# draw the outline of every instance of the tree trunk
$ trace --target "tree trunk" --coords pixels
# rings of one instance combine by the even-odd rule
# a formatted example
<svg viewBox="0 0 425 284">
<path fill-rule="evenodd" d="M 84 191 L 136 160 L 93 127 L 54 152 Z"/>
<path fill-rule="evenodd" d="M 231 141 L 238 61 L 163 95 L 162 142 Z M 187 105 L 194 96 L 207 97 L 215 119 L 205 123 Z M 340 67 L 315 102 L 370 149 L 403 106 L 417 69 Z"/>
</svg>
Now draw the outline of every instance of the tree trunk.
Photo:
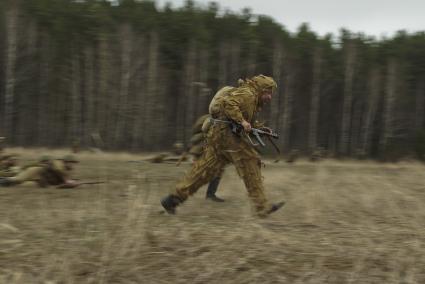
<svg viewBox="0 0 425 284">
<path fill-rule="evenodd" d="M 362 155 L 360 151 L 362 151 L 362 144 L 360 141 L 361 137 L 362 120 L 362 116 L 364 116 L 364 112 L 363 108 L 365 104 L 364 101 L 362 101 L 358 99 L 353 101 L 352 112 L 352 119 L 350 133 L 350 144 L 349 153 L 354 153 L 358 158 Z"/>
<path fill-rule="evenodd" d="M 48 135 L 46 135 L 48 131 L 48 124 L 49 114 L 52 108 L 49 104 L 45 105 L 49 100 L 49 94 L 50 68 L 50 53 L 51 55 L 50 38 L 46 31 L 42 31 L 40 36 L 40 40 L 39 49 L 40 57 L 39 72 L 40 74 L 38 84 L 39 92 L 38 90 L 37 111 L 38 115 L 37 116 L 37 144 L 40 146 L 44 146 L 48 145 Z"/>
<path fill-rule="evenodd" d="M 275 43 L 273 53 L 273 77 L 276 82 L 278 87 L 275 94 L 273 96 L 273 100 L 270 106 L 271 110 L 270 113 L 270 127 L 273 129 L 278 129 L 280 125 L 279 124 L 280 102 L 280 98 L 282 93 L 281 88 L 282 67 L 283 49 L 280 41 L 278 39 Z"/>
<path fill-rule="evenodd" d="M 84 54 L 85 58 L 84 63 L 85 71 L 84 69 L 85 77 L 85 84 L 84 97 L 85 101 L 84 108 L 84 113 L 82 122 L 83 126 L 82 141 L 83 145 L 89 145 L 90 141 L 91 134 L 95 131 L 94 127 L 95 115 L 95 99 L 94 76 L 94 54 L 92 45 L 85 48 Z"/>
<path fill-rule="evenodd" d="M 314 53 L 313 72 L 313 76 L 311 100 L 309 130 L 309 151 L 312 153 L 317 147 L 318 133 L 317 128 L 318 130 L 319 121 L 320 99 L 321 78 L 322 60 L 322 51 L 320 47 L 316 47 Z"/>
<path fill-rule="evenodd" d="M 116 125 L 114 137 L 114 147 L 118 147 L 122 145 L 122 142 L 126 140 L 125 133 L 126 122 L 128 119 L 128 101 L 129 91 L 131 63 L 132 39 L 132 32 L 130 24 L 124 24 L 121 28 L 121 74 L 119 91 L 118 98 L 117 120 Z"/>
<path fill-rule="evenodd" d="M 233 40 L 231 44 L 230 57 L 231 55 L 230 62 L 230 78 L 228 78 L 228 80 L 237 82 L 236 81 L 240 76 L 240 67 L 241 45 L 239 40 Z M 227 85 L 228 83 L 230 81 L 227 81 Z"/>
<path fill-rule="evenodd" d="M 13 143 L 14 141 L 14 124 L 14 115 L 15 111 L 14 107 L 15 101 L 15 92 L 16 76 L 15 72 L 17 55 L 17 44 L 18 22 L 18 8 L 16 3 L 11 3 L 6 12 L 6 31 L 7 35 L 6 46 L 6 54 L 5 89 L 4 110 L 3 127 L 4 131 L 3 135 L 8 136 L 10 141 Z"/>
<path fill-rule="evenodd" d="M 387 145 L 389 141 L 393 136 L 394 120 L 393 116 L 394 114 L 394 104 L 396 96 L 396 81 L 397 79 L 396 74 L 397 62 L 393 57 L 388 61 L 386 78 L 385 97 L 384 104 L 383 121 L 383 125 L 381 143 L 381 151 L 385 152 Z"/>
<path fill-rule="evenodd" d="M 70 133 L 69 140 L 64 143 L 80 144 L 81 136 L 81 117 L 82 113 L 81 94 L 81 83 L 80 60 L 80 55 L 78 47 L 74 46 L 72 50 L 71 61 L 72 74 L 71 79 L 71 111 L 68 111 L 68 115 L 70 116 Z M 53 128 L 58 130 L 60 128 Z"/>
<path fill-rule="evenodd" d="M 112 117 L 111 94 L 109 80 L 111 73 L 112 66 L 111 61 L 111 57 L 109 40 L 107 36 L 101 33 L 99 41 L 98 54 L 99 58 L 98 63 L 98 76 L 97 74 L 98 93 L 96 99 L 97 106 L 96 113 L 96 125 L 95 123 L 96 130 L 99 134 L 104 140 L 106 143 L 105 139 L 108 135 L 107 136 L 109 125 L 111 115 Z"/>
<path fill-rule="evenodd" d="M 197 46 L 196 42 L 193 39 L 189 44 L 189 45 L 185 67 L 184 92 L 185 99 L 186 103 L 185 118 L 184 124 L 185 134 L 182 141 L 179 142 L 187 143 L 191 136 L 192 131 L 191 127 L 194 122 L 196 118 L 194 115 L 195 109 L 195 101 L 196 99 L 195 94 L 196 80 L 196 76 L 195 72 L 196 68 Z"/>
<path fill-rule="evenodd" d="M 218 89 L 227 85 L 228 77 L 228 56 L 229 46 L 227 42 L 225 41 L 221 41 L 219 47 L 219 59 L 218 57 L 219 63 L 218 85 Z"/>
<path fill-rule="evenodd" d="M 249 47 L 249 53 L 247 61 L 248 63 L 246 67 L 246 77 L 251 77 L 255 75 L 256 75 L 257 59 L 257 46 L 256 42 L 252 42 Z M 246 78 L 241 78 L 244 79 Z"/>
<path fill-rule="evenodd" d="M 20 37 L 20 41 L 24 43 L 20 56 L 22 61 L 25 60 L 25 63 L 17 66 L 16 74 L 17 81 L 22 82 L 21 85 L 20 90 L 16 95 L 18 102 L 14 107 L 18 109 L 17 113 L 17 121 L 16 126 L 18 134 L 16 140 L 18 145 L 27 146 L 33 143 L 34 137 L 36 137 L 36 124 L 37 104 L 34 104 L 38 89 L 33 87 L 34 82 L 38 82 L 37 61 L 37 27 L 36 22 L 30 19 L 26 24 L 25 32 Z"/>
<path fill-rule="evenodd" d="M 202 115 L 208 113 L 209 97 L 211 91 L 208 86 L 209 76 L 209 53 L 206 47 L 203 47 L 200 53 L 200 62 L 199 66 L 200 80 L 197 90 L 197 114 L 195 120 Z"/>
<path fill-rule="evenodd" d="M 136 81 L 135 86 L 136 91 L 135 100 L 133 108 L 133 114 L 134 120 L 133 129 L 132 146 L 131 146 L 133 150 L 139 150 L 141 146 L 144 146 L 142 139 L 147 133 L 143 128 L 144 124 L 145 113 L 147 112 L 145 99 L 146 97 L 146 87 L 147 75 L 145 70 L 147 70 L 147 58 L 146 54 L 148 50 L 146 47 L 148 43 L 147 44 L 146 36 L 142 35 L 138 37 L 137 48 L 138 51 L 137 56 L 137 66 L 139 66 L 134 74 L 135 80 Z"/>
<path fill-rule="evenodd" d="M 424 125 L 424 117 L 425 105 L 424 107 L 425 99 L 425 78 L 422 77 L 422 78 L 417 79 L 420 81 L 417 83 L 416 92 L 416 100 L 415 121 L 415 130 L 418 131 L 423 129 Z"/>
<path fill-rule="evenodd" d="M 158 86 L 159 56 L 158 52 L 159 44 L 159 37 L 158 32 L 152 31 L 150 35 L 149 52 L 149 58 L 147 74 L 147 85 L 145 111 L 144 123 L 145 123 L 144 129 L 146 134 L 143 141 L 145 146 L 146 144 L 149 149 L 158 149 L 158 137 L 159 117 L 165 115 L 161 111 L 164 107 L 158 97 Z"/>
<path fill-rule="evenodd" d="M 342 123 L 340 143 L 340 154 L 345 155 L 350 154 L 349 149 L 351 141 L 350 132 L 351 129 L 352 111 L 353 81 L 354 79 L 356 56 L 357 58 L 356 52 L 357 53 L 354 43 L 351 42 L 347 43 L 345 58 L 344 87 L 344 96 L 342 114 Z"/>
<path fill-rule="evenodd" d="M 381 77 L 379 68 L 375 67 L 370 73 L 369 78 L 367 111 L 366 112 L 366 117 L 365 117 L 361 133 L 362 133 L 362 152 L 365 156 L 369 155 L 371 147 L 370 145 L 371 141 L 371 135 L 373 131 L 373 122 L 375 118 L 376 111 L 379 99 L 381 81 Z"/>
<path fill-rule="evenodd" d="M 281 116 L 282 124 L 281 122 L 282 128 L 282 137 L 281 146 L 284 152 L 289 152 L 291 146 L 290 144 L 291 140 L 291 136 L 293 104 L 293 90 L 294 92 L 293 86 L 295 74 L 293 69 L 291 71 L 290 64 L 286 64 L 289 68 L 285 69 L 285 84 L 284 88 L 283 107 L 283 112 Z"/>
</svg>

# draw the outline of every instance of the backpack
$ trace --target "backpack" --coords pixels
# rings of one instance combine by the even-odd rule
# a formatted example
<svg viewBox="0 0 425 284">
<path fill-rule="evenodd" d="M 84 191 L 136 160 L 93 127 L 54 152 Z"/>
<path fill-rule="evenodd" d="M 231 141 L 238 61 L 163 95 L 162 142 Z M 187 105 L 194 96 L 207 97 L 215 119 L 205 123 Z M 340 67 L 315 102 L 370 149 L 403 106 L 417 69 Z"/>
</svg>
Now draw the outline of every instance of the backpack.
<svg viewBox="0 0 425 284">
<path fill-rule="evenodd" d="M 214 96 L 209 106 L 209 113 L 213 118 L 217 118 L 217 117 L 220 112 L 221 106 L 223 99 L 236 89 L 236 88 L 231 86 L 228 86 L 221 88 Z"/>
</svg>

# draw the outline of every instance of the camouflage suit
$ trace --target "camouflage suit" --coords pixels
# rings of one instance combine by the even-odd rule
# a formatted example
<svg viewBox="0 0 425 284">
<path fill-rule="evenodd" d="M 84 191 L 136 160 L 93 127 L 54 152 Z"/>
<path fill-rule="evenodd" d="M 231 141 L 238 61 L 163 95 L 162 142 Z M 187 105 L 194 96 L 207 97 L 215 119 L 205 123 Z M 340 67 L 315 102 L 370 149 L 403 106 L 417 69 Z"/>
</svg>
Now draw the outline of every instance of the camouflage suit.
<svg viewBox="0 0 425 284">
<path fill-rule="evenodd" d="M 193 194 L 202 186 L 220 174 L 225 166 L 230 163 L 234 164 L 240 177 L 243 179 L 249 196 L 259 216 L 264 216 L 273 211 L 272 205 L 269 205 L 265 196 L 261 172 L 261 161 L 257 152 L 249 142 L 242 137 L 238 137 L 231 132 L 229 125 L 225 123 L 215 122 L 209 129 L 207 135 L 207 145 L 201 157 L 195 163 L 192 168 L 183 179 L 177 185 L 175 190 L 167 199 L 163 199 L 162 204 L 169 213 L 174 213 L 174 208 Z M 261 109 L 260 93 L 266 88 L 276 88 L 276 84 L 272 78 L 261 75 L 248 80 L 242 84 L 238 88 L 234 88 L 229 94 L 218 98 L 218 112 L 212 114 L 215 119 L 224 120 L 230 119 L 240 124 L 244 120 L 250 123 L 255 127 L 255 116 Z"/>
<path fill-rule="evenodd" d="M 67 161 L 63 159 L 59 159 L 61 160 L 56 160 L 41 162 L 38 164 L 29 166 L 16 175 L 16 176 L 5 179 L 2 183 L 3 186 L 8 186 L 26 183 L 27 182 L 34 182 L 41 187 L 45 187 L 51 185 L 61 185 L 65 183 L 69 178 L 70 169 L 69 171 L 64 162 L 75 162 L 73 161 Z"/>
</svg>

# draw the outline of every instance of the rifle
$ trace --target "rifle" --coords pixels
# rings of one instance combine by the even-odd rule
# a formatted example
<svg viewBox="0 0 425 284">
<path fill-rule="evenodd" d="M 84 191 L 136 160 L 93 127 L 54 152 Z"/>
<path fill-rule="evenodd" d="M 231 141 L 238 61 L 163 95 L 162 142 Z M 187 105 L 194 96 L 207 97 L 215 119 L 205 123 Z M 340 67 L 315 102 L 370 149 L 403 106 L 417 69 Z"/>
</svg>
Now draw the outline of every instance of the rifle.
<svg viewBox="0 0 425 284">
<path fill-rule="evenodd" d="M 86 185 L 103 184 L 107 182 L 103 181 L 87 181 L 85 182 L 79 182 L 74 186 L 70 186 L 69 184 L 65 183 L 57 186 L 57 188 L 74 188 L 78 187 L 82 185 Z"/>
<path fill-rule="evenodd" d="M 251 128 L 251 132 L 246 135 L 252 145 L 255 146 L 261 145 L 261 146 L 265 147 L 266 145 L 262 139 L 261 140 L 261 136 L 265 136 L 271 138 L 278 139 L 279 135 L 276 133 L 272 131 L 266 131 L 259 129 L 255 128 Z M 239 136 L 242 134 L 244 129 L 242 125 L 238 124 L 239 123 L 232 122 L 230 126 L 231 126 L 231 132 Z M 254 143 L 249 135 L 250 134 L 252 134 L 258 142 L 259 143 Z"/>
<path fill-rule="evenodd" d="M 103 181 L 88 181 L 86 182 L 82 182 L 78 184 L 81 185 L 89 185 L 100 184 L 104 184 L 107 182 Z"/>
<path fill-rule="evenodd" d="M 271 138 L 277 139 L 280 137 L 277 133 L 270 129 L 270 131 L 266 131 L 259 129 L 255 128 L 251 128 L 251 129 L 250 133 L 246 133 L 242 125 L 232 120 L 222 120 L 218 119 L 210 118 L 211 119 L 213 123 L 224 123 L 229 125 L 231 130 L 235 135 L 240 136 L 244 133 L 253 147 L 260 145 L 264 147 L 267 145 L 264 142 L 261 138 L 261 136 L 263 136 L 267 137 L 269 141 L 274 147 L 278 153 L 279 154 L 280 154 L 280 150 L 276 144 L 275 144 Z M 254 135 L 255 139 L 259 142 L 258 143 L 254 143 L 251 138 L 250 134 Z"/>
</svg>

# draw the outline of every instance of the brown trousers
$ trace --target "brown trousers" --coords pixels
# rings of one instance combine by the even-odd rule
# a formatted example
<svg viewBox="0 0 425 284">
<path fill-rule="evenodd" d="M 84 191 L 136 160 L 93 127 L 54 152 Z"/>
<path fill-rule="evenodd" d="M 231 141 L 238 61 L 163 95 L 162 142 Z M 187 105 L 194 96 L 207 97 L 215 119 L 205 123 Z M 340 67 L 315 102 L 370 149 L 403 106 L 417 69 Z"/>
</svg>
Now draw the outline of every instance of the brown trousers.
<svg viewBox="0 0 425 284">
<path fill-rule="evenodd" d="M 269 207 L 264 193 L 264 189 L 261 172 L 261 161 L 259 155 L 255 150 L 246 140 L 231 133 L 228 125 L 218 124 L 211 127 L 207 136 L 207 145 L 201 157 L 196 161 L 191 169 L 181 181 L 177 185 L 174 194 L 182 200 L 186 200 L 191 195 L 195 193 L 200 187 L 209 182 L 215 177 L 220 176 L 225 166 L 230 163 L 234 164 L 239 175 L 243 180 L 249 196 L 258 214 L 262 215 Z"/>
</svg>

